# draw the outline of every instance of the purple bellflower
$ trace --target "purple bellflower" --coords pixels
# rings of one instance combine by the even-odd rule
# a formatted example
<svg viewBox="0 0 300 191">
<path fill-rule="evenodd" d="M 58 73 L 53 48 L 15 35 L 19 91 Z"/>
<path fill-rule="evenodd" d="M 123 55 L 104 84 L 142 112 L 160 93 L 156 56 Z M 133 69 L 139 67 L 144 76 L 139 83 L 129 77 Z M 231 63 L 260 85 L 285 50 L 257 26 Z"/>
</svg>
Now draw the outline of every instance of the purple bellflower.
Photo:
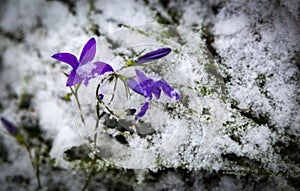
<svg viewBox="0 0 300 191">
<path fill-rule="evenodd" d="M 149 106 L 149 102 L 153 99 L 153 95 L 158 99 L 160 98 L 161 92 L 162 91 L 170 98 L 174 100 L 178 100 L 180 99 L 180 95 L 163 79 L 157 80 L 159 81 L 155 81 L 151 78 L 148 78 L 144 73 L 138 70 L 136 70 L 136 79 L 128 79 L 127 82 L 128 86 L 135 92 L 145 97 L 146 101 L 145 102 L 141 108 L 140 112 L 136 115 L 136 120 L 144 116 Z"/>
<path fill-rule="evenodd" d="M 85 85 L 88 85 L 88 81 L 93 78 L 97 75 L 101 75 L 107 72 L 112 72 L 114 71 L 112 67 L 108 64 L 103 62 L 92 62 L 95 56 L 96 50 L 96 42 L 94 38 L 92 38 L 85 44 L 80 56 L 79 61 L 73 54 L 69 53 L 59 53 L 52 55 L 52 59 L 53 58 L 59 61 L 64 62 L 68 64 L 73 68 L 69 76 L 67 81 L 66 86 L 72 86 L 84 82 Z"/>
<path fill-rule="evenodd" d="M 147 53 L 144 55 L 138 58 L 136 62 L 134 63 L 139 64 L 140 64 L 148 62 L 159 59 L 167 55 L 171 52 L 171 49 L 169 48 L 162 48 L 158 49 L 154 51 Z"/>
<path fill-rule="evenodd" d="M 19 134 L 18 130 L 15 125 L 6 119 L 7 118 L 1 117 L 1 121 L 4 127 L 11 135 L 15 136 Z"/>
</svg>

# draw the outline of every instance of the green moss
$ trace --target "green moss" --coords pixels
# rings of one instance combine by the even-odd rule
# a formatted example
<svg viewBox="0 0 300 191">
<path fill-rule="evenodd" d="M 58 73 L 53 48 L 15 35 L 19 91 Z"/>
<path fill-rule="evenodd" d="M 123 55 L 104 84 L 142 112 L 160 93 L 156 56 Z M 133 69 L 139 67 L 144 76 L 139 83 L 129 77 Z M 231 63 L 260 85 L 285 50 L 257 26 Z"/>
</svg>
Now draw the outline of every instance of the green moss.
<svg viewBox="0 0 300 191">
<path fill-rule="evenodd" d="M 90 30 L 93 35 L 100 36 L 101 34 L 99 29 L 99 25 L 97 24 L 93 24 L 95 23 L 91 24 L 90 29 Z"/>
<path fill-rule="evenodd" d="M 20 99 L 18 107 L 20 109 L 28 109 L 31 105 L 32 95 L 27 93 L 28 92 L 24 92 L 23 94 L 22 92 Z"/>
<path fill-rule="evenodd" d="M 78 160 L 85 161 L 86 161 L 86 162 L 91 160 L 92 159 L 88 156 L 91 151 L 90 150 L 86 145 L 79 145 L 81 146 L 73 147 L 70 149 L 64 152 L 65 156 L 64 155 L 64 159 L 71 162 L 72 161 Z"/>
<path fill-rule="evenodd" d="M 239 174 L 245 174 L 249 175 L 250 174 L 255 175 L 259 175 L 268 176 L 272 175 L 272 173 L 266 170 L 251 170 L 243 169 L 237 170 L 229 169 L 225 169 L 220 171 L 224 173 L 228 173 L 232 174 L 230 173 Z"/>
<path fill-rule="evenodd" d="M 164 24 L 169 25 L 173 23 L 168 19 L 169 18 L 164 17 L 161 13 L 157 12 L 156 15 L 156 19 L 159 24 Z"/>
<path fill-rule="evenodd" d="M 204 40 L 207 50 L 209 51 L 214 58 L 220 58 L 220 56 L 217 51 L 215 47 L 213 46 L 215 38 L 213 34 L 209 29 L 209 27 L 208 27 L 203 24 L 201 24 L 200 34 L 200 38 L 203 40 Z"/>
<path fill-rule="evenodd" d="M 208 95 L 212 92 L 209 90 L 208 89 L 206 86 L 202 86 L 200 89 L 200 93 L 204 96 Z"/>
<path fill-rule="evenodd" d="M 72 93 L 67 93 L 62 99 L 65 101 L 70 102 L 71 100 Z"/>
<path fill-rule="evenodd" d="M 225 153 L 227 154 L 222 154 L 221 157 L 226 160 L 228 160 L 232 162 L 238 166 L 245 168 L 254 169 L 261 169 L 262 164 L 261 163 L 260 161 L 257 161 L 244 156 L 239 156 L 234 153 Z"/>
<path fill-rule="evenodd" d="M 287 162 L 287 163 L 291 163 L 300 164 L 300 156 L 299 152 L 294 152 L 300 150 L 300 146 L 299 141 L 298 143 L 295 139 L 291 139 L 287 141 L 279 141 L 275 144 L 275 148 L 280 155 L 282 159 L 283 160 Z"/>
<path fill-rule="evenodd" d="M 160 33 L 160 37 L 163 38 L 171 38 L 171 34 L 167 31 L 162 31 L 164 32 Z"/>
<path fill-rule="evenodd" d="M 263 74 L 259 74 L 255 80 L 257 86 L 261 88 L 264 88 L 266 83 L 266 76 Z"/>
</svg>

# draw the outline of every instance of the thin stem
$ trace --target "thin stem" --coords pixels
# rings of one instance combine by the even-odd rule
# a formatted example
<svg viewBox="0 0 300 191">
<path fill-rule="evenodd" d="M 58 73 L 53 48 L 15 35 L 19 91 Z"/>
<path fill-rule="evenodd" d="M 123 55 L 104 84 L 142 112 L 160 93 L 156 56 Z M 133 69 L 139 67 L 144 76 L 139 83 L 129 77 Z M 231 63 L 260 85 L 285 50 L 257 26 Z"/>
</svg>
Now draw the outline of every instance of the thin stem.
<svg viewBox="0 0 300 191">
<path fill-rule="evenodd" d="M 92 165 L 91 163 L 92 169 L 84 185 L 82 189 L 82 191 L 85 191 L 89 184 L 91 180 L 91 179 L 95 173 L 96 167 L 95 169 L 96 157 L 94 157 L 92 161 Z"/>
<path fill-rule="evenodd" d="M 110 109 L 109 108 L 99 97 L 98 94 L 99 96 L 99 92 L 102 81 L 98 84 L 98 85 L 96 89 L 96 99 L 98 102 L 99 103 L 104 106 L 109 113 L 117 118 L 121 118 L 117 115 Z"/>
<path fill-rule="evenodd" d="M 117 85 L 118 76 L 116 76 L 115 83 L 113 89 L 113 94 L 108 104 L 109 106 L 110 104 L 113 100 L 114 98 Z"/>
<path fill-rule="evenodd" d="M 126 94 L 127 101 L 129 98 L 129 88 L 126 82 L 126 78 L 125 77 L 120 75 L 119 77 L 122 82 L 123 82 Z"/>
<path fill-rule="evenodd" d="M 38 154 L 36 153 L 35 152 L 35 156 L 34 161 L 30 151 L 29 146 L 27 144 L 23 143 L 29 156 L 29 158 L 31 162 L 31 164 L 33 168 L 35 171 L 35 175 L 38 185 L 38 190 L 41 190 L 42 188 L 40 180 L 40 172 L 39 167 L 40 159 Z"/>
<path fill-rule="evenodd" d="M 38 189 L 41 190 L 40 175 L 40 171 L 39 167 L 40 161 L 40 157 L 38 153 L 35 153 L 35 171 L 38 184 Z"/>
<path fill-rule="evenodd" d="M 99 124 L 100 119 L 105 115 L 105 114 L 104 110 L 100 115 L 99 111 L 100 107 L 99 102 L 97 102 L 96 107 L 97 118 L 94 130 L 95 134 L 94 132 L 93 149 L 93 159 L 91 165 L 91 170 L 89 175 L 85 183 L 83 189 L 82 187 L 82 191 L 85 191 L 89 184 L 91 180 L 95 173 L 96 169 L 95 165 L 97 160 L 96 154 L 97 152 L 97 138 L 98 134 L 97 131 Z M 96 91 L 96 96 L 97 98 L 97 94 L 98 95 Z"/>
<path fill-rule="evenodd" d="M 85 125 L 85 121 L 84 118 L 82 114 L 81 105 L 79 101 L 78 94 L 78 90 L 81 84 L 80 84 L 76 86 L 75 87 L 75 91 L 71 86 L 70 89 L 71 91 L 74 96 L 75 96 L 75 100 L 77 104 L 78 108 L 80 111 L 80 116 L 81 120 Z"/>
</svg>

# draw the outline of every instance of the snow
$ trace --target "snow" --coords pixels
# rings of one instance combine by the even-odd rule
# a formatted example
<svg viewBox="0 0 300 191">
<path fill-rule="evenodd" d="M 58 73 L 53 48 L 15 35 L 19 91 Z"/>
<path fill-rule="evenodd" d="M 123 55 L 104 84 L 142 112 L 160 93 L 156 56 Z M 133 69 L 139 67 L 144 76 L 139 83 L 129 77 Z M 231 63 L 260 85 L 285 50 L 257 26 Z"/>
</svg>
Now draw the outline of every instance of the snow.
<svg viewBox="0 0 300 191">
<path fill-rule="evenodd" d="M 93 76 L 91 76 L 92 70 L 93 70 L 98 67 L 97 66 L 95 63 L 91 62 L 87 63 L 83 65 L 81 65 L 77 68 L 76 72 L 79 76 L 83 78 L 88 78 Z"/>
<path fill-rule="evenodd" d="M 130 0 L 125 3 L 116 0 L 112 1 L 45 1 L 14 0 L 3 2 L 1 6 L 0 25 L 0 114 L 15 122 L 20 129 L 25 126 L 23 118 L 38 119 L 41 136 L 34 140 L 46 148 L 49 161 L 55 159 L 54 166 L 62 169 L 58 172 L 52 169 L 51 164 L 47 163 L 41 173 L 44 189 L 52 187 L 46 183 L 49 179 L 58 187 L 52 189 L 81 187 L 86 177 L 80 173 L 87 170 L 88 163 L 83 160 L 67 160 L 66 151 L 86 145 L 91 146 L 95 131 L 95 105 L 94 92 L 97 84 L 109 74 L 91 80 L 88 86 L 81 86 L 78 92 L 83 111 L 79 111 L 73 95 L 70 102 L 65 96 L 71 91 L 65 86 L 67 77 L 61 72 L 70 72 L 70 67 L 51 58 L 53 54 L 60 52 L 68 52 L 79 55 L 84 44 L 93 36 L 97 42 L 97 53 L 94 59 L 108 63 L 121 75 L 132 77 L 136 68 L 144 71 L 147 75 L 165 79 L 181 96 L 180 103 L 163 96 L 158 100 L 152 101 L 146 114 L 136 126 L 144 133 L 146 129 L 153 133 L 142 135 L 130 132 L 116 125 L 119 118 L 107 115 L 99 122 L 97 144 L 98 154 L 105 160 L 98 163 L 98 167 L 101 171 L 96 177 L 109 176 L 111 168 L 119 172 L 125 170 L 130 181 L 114 176 L 106 179 L 113 182 L 132 184 L 136 190 L 166 189 L 173 190 L 246 190 L 259 189 L 268 190 L 277 189 L 296 190 L 295 185 L 287 183 L 298 178 L 300 167 L 296 163 L 300 156 L 293 152 L 299 149 L 300 132 L 299 79 L 299 4 L 297 0 L 271 2 L 262 0 L 254 1 L 236 1 L 212 0 L 207 2 L 193 1 L 162 3 L 158 1 L 138 1 Z M 0 134 L 0 145 L 7 153 L 7 162 L 0 156 L 0 182 L 6 186 L 2 189 L 34 189 L 36 185 L 33 171 L 24 148 L 19 146 L 16 141 L 1 129 Z M 139 109 L 146 99 L 131 91 L 128 100 L 125 95 L 126 91 L 119 79 L 115 91 L 111 90 L 115 84 L 106 82 L 101 89 L 106 103 L 121 119 L 132 120 L 133 116 L 128 116 L 128 109 Z M 153 50 L 165 46 L 170 47 L 173 51 L 166 57 L 142 67 L 120 69 L 124 64 L 124 57 L 129 58 L 134 50 L 138 52 L 144 49 Z M 96 66 L 91 62 L 78 69 L 78 73 L 85 76 Z M 30 181 L 24 185 L 11 181 L 5 185 L 7 179 L 18 175 Z M 24 108 L 20 107 L 23 94 L 32 95 L 29 106 Z M 170 21 L 172 25 L 157 25 L 158 13 Z M 75 172 L 77 183 L 72 185 L 72 179 L 64 178 L 66 172 Z M 111 184 L 101 180 L 101 185 L 106 187 Z M 112 94 L 116 95 L 112 103 L 108 104 Z M 86 123 L 82 123 L 79 115 L 84 115 Z M 127 25 L 139 30 L 130 29 L 120 25 Z M 141 34 L 138 30 L 147 31 L 147 35 Z M 91 187 L 98 185 L 92 181 Z M 61 180 L 67 181 L 63 186 Z"/>
</svg>

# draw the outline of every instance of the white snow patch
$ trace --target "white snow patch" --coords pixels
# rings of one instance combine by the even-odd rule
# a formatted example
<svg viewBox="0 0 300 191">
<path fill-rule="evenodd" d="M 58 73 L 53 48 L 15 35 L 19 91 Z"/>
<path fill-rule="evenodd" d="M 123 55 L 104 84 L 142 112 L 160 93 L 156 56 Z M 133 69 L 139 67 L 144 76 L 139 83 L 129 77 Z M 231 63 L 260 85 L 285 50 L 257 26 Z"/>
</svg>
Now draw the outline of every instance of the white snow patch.
<svg viewBox="0 0 300 191">
<path fill-rule="evenodd" d="M 232 35 L 236 33 L 240 32 L 246 28 L 249 24 L 249 19 L 244 15 L 241 15 L 237 16 L 233 16 L 224 20 L 220 20 L 216 23 L 214 27 L 215 33 L 217 35 L 221 35 L 219 34 L 226 35 Z"/>
</svg>

